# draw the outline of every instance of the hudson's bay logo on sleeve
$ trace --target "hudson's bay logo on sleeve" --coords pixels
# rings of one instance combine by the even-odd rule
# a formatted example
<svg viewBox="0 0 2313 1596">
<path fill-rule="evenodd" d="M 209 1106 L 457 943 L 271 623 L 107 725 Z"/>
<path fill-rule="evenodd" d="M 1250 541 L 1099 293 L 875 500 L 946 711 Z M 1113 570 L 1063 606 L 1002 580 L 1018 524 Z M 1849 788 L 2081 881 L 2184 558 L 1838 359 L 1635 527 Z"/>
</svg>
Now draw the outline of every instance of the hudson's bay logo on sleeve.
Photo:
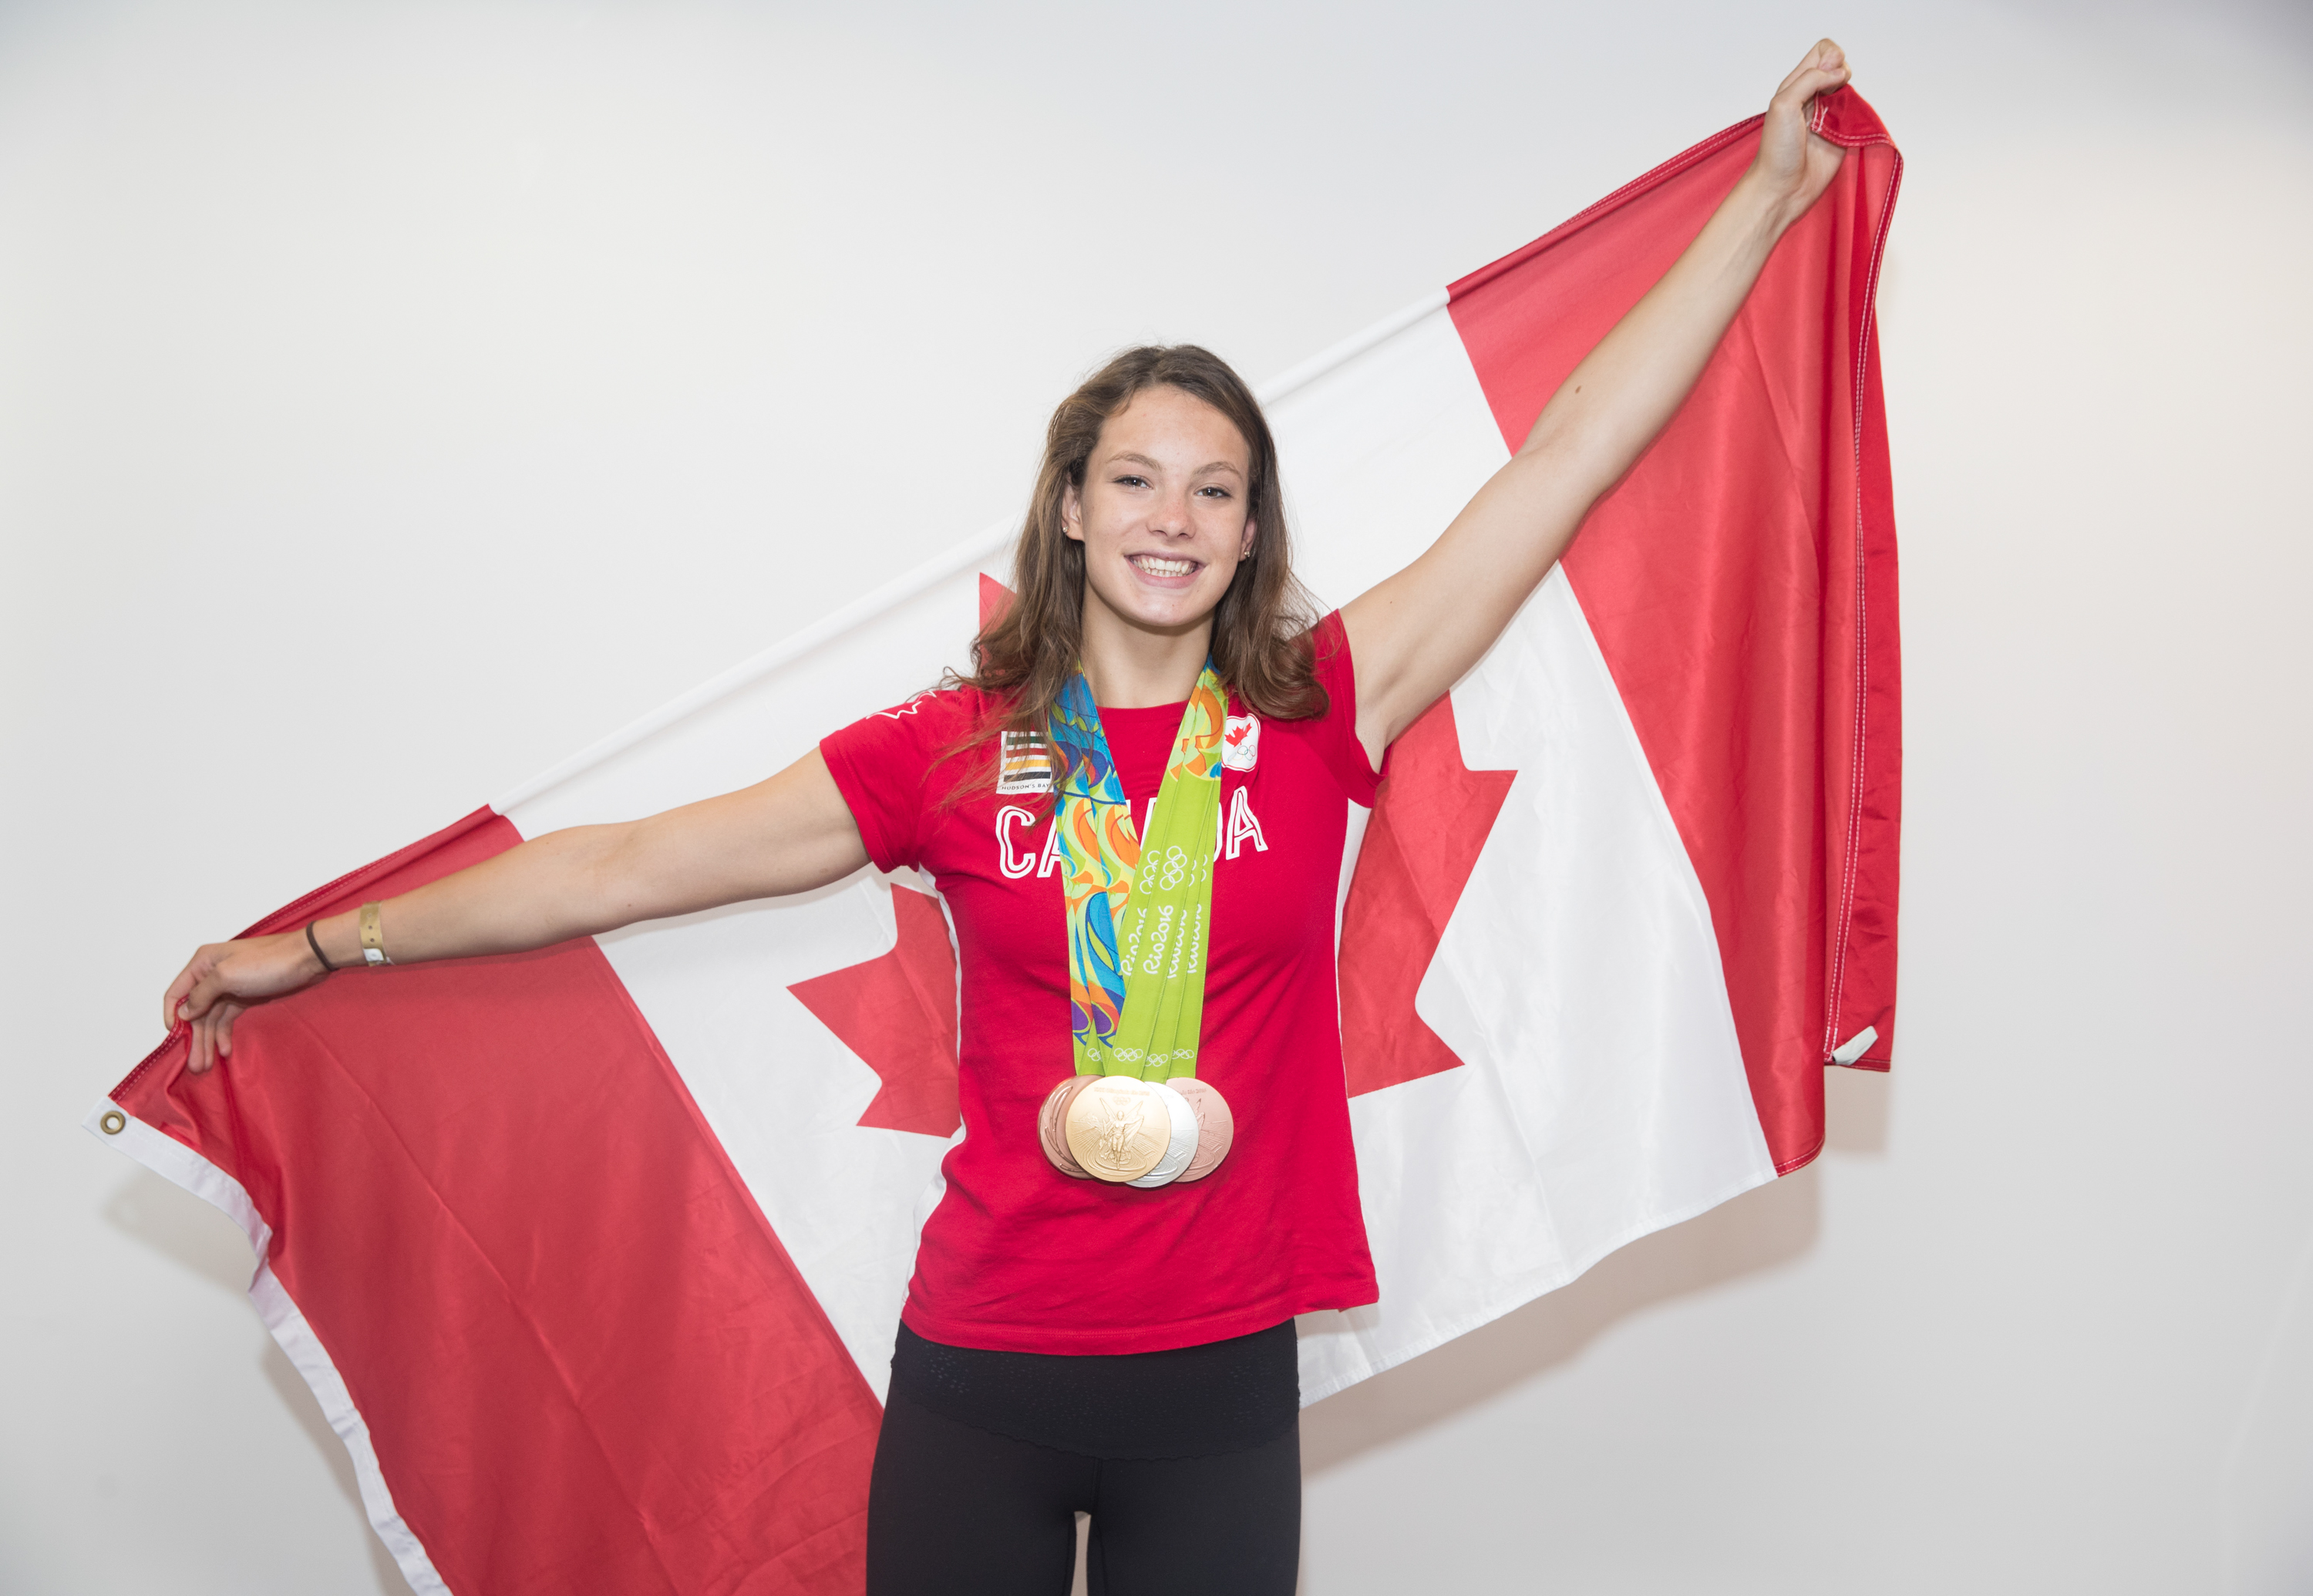
<svg viewBox="0 0 2313 1596">
<path fill-rule="evenodd" d="M 1007 730 L 1003 731 L 997 791 L 1007 796 L 1051 792 L 1053 789 L 1053 767 L 1050 745 L 1040 731 Z"/>
<path fill-rule="evenodd" d="M 1242 716 L 1227 716 L 1225 720 L 1222 763 L 1226 769 L 1248 772 L 1254 768 L 1258 754 L 1261 724 L 1258 715 L 1248 714 Z"/>
</svg>

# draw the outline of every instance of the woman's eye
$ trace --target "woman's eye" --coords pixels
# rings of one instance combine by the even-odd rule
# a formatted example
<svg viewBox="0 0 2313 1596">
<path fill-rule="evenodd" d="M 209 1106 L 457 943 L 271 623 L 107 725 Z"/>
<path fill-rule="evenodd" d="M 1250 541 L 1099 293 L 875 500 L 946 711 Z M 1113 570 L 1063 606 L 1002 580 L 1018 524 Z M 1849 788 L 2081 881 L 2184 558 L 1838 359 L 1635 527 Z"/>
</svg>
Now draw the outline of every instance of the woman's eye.
<svg viewBox="0 0 2313 1596">
<path fill-rule="evenodd" d="M 1209 485 L 1200 491 L 1202 493 L 1222 500 L 1231 497 L 1229 490 L 1218 485 Z"/>
<path fill-rule="evenodd" d="M 1139 476 L 1127 474 L 1115 479 L 1119 485 L 1143 487 L 1148 485 L 1145 479 Z"/>
</svg>

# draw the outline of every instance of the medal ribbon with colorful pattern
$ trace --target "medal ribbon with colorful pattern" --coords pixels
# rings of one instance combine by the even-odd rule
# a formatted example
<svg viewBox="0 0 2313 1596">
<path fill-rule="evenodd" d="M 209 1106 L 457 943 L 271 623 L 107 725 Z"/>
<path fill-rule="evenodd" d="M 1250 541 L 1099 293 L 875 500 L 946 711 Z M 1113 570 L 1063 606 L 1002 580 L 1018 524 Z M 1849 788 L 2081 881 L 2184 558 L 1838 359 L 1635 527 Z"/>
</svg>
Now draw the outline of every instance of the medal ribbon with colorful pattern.
<svg viewBox="0 0 2313 1596">
<path fill-rule="evenodd" d="M 1072 1027 L 1077 1073 L 1136 1075 L 1149 1081 L 1194 1075 L 1204 994 L 1214 856 L 1218 835 L 1226 692 L 1209 661 L 1193 689 L 1165 768 L 1144 840 L 1139 837 L 1086 679 L 1080 669 L 1063 689 L 1052 715 L 1051 736 L 1062 765 L 1057 809 L 1069 946 Z"/>
</svg>

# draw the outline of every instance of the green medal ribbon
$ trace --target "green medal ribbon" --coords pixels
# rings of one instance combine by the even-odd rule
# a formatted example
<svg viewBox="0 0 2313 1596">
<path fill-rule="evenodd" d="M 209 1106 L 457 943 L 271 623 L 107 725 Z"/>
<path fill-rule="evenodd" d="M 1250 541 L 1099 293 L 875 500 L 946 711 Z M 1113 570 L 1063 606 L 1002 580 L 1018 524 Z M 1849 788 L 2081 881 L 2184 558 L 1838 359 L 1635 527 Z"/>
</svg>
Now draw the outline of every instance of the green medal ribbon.
<svg viewBox="0 0 2313 1596">
<path fill-rule="evenodd" d="M 1164 773 L 1145 839 L 1138 835 L 1087 683 L 1080 669 L 1061 691 L 1050 733 L 1064 765 L 1057 813 L 1069 942 L 1072 1031 L 1077 1074 L 1135 1075 L 1151 1081 L 1194 1075 L 1200 1030 L 1209 932 L 1212 872 L 1218 838 L 1226 692 L 1209 661 L 1192 693 Z"/>
</svg>

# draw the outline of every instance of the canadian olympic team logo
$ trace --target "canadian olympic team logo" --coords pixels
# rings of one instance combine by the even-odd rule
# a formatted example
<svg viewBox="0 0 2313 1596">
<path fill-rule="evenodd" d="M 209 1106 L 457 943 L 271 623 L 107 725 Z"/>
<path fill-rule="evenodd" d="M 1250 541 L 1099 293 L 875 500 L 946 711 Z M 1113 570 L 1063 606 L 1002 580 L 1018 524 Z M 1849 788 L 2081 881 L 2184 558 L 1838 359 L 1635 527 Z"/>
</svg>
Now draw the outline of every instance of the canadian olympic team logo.
<svg viewBox="0 0 2313 1596">
<path fill-rule="evenodd" d="M 1226 769 L 1248 772 L 1254 768 L 1258 754 L 1261 724 L 1258 715 L 1249 714 L 1243 716 L 1226 716 L 1223 737 L 1223 763 Z"/>
</svg>

